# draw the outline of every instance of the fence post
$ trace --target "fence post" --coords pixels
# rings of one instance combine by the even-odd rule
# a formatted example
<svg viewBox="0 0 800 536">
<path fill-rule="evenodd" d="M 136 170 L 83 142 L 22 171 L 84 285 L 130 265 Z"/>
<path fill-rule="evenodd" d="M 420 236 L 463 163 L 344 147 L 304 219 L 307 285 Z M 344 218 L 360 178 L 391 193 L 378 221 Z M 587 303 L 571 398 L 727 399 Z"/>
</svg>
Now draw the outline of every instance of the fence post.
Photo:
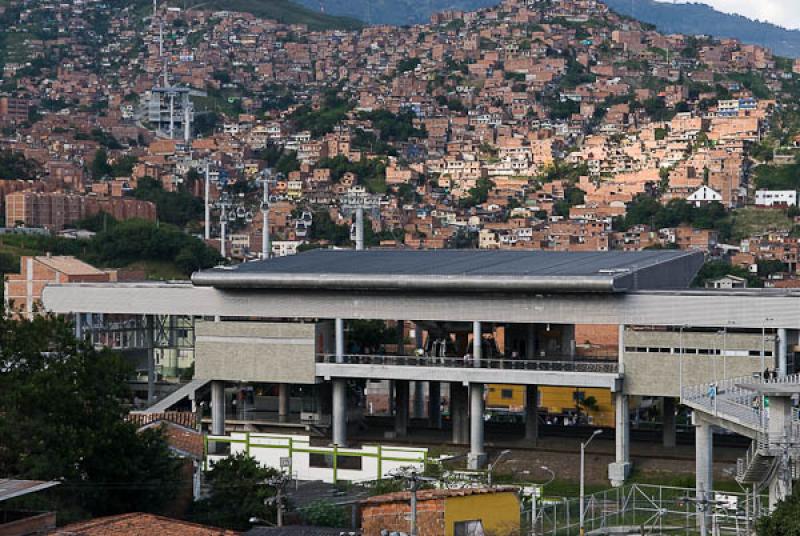
<svg viewBox="0 0 800 536">
<path fill-rule="evenodd" d="M 383 479 L 382 466 L 382 445 L 379 444 L 377 447 L 377 480 L 380 480 L 379 481 Z"/>
<path fill-rule="evenodd" d="M 333 450 L 333 482 L 334 486 L 337 482 L 338 462 L 338 445 L 334 443 Z"/>
</svg>

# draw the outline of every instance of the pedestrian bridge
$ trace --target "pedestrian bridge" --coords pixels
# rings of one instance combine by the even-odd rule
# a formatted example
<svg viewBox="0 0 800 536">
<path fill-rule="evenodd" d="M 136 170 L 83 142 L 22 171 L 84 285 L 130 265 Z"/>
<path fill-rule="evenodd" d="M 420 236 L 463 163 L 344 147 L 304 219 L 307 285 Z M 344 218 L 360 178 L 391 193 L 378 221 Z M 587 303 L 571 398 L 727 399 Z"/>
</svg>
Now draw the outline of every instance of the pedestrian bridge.
<svg viewBox="0 0 800 536">
<path fill-rule="evenodd" d="M 470 356 L 460 357 L 438 357 L 411 355 L 347 354 L 338 357 L 334 354 L 318 354 L 316 358 L 316 375 L 325 379 L 338 378 L 351 378 L 381 380 L 418 380 L 423 369 L 426 380 L 469 383 L 485 383 L 607 388 L 613 391 L 621 390 L 622 378 L 616 356 L 594 357 L 590 360 L 572 356 L 549 356 L 545 359 L 482 358 L 477 360 Z"/>
</svg>

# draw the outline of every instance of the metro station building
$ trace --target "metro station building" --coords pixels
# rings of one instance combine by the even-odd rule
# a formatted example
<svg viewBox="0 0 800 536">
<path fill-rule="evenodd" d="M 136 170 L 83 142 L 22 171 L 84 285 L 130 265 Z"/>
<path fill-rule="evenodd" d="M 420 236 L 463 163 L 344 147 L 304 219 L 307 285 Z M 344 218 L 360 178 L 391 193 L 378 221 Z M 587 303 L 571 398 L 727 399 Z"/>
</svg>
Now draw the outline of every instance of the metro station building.
<svg viewBox="0 0 800 536">
<path fill-rule="evenodd" d="M 394 405 L 394 435 L 413 439 L 410 417 L 424 418 L 430 427 L 442 427 L 441 399 L 448 399 L 453 443 L 469 445 L 469 466 L 478 469 L 486 464 L 484 421 L 486 385 L 525 386 L 525 438 L 533 444 L 538 436 L 537 388 L 548 386 L 607 389 L 614 397 L 616 454 L 607 474 L 614 485 L 621 485 L 630 472 L 629 396 L 663 397 L 665 445 L 675 445 L 675 409 L 684 390 L 731 379 L 759 377 L 765 368 L 776 369 L 781 377 L 791 374 L 800 321 L 800 294 L 787 289 L 709 290 L 688 288 L 704 260 L 701 253 L 678 251 L 606 252 L 438 251 L 382 250 L 354 251 L 319 250 L 302 254 L 197 272 L 190 283 L 84 283 L 47 286 L 42 297 L 47 310 L 74 315 L 81 335 L 114 329 L 115 318 L 141 319 L 136 328 L 149 330 L 145 340 L 169 339 L 168 326 L 179 325 L 190 330 L 195 361 L 194 380 L 154 404 L 148 411 L 163 411 L 187 398 L 194 400 L 210 390 L 211 432 L 218 437 L 244 423 L 259 425 L 258 412 L 245 412 L 226 421 L 227 387 L 253 384 L 278 384 L 277 422 L 291 422 L 297 416 L 327 432 L 333 445 L 348 445 L 348 427 L 357 421 L 364 402 L 347 384 L 390 382 Z M 409 336 L 398 340 L 394 353 L 372 354 L 348 339 L 353 321 L 382 320 L 409 327 Z M 575 331 L 591 332 L 592 327 L 616 330 L 617 345 L 605 355 L 585 351 Z M 150 352 L 147 370 L 151 388 L 155 381 L 154 352 Z M 289 397 L 300 389 L 300 401 Z"/>
</svg>

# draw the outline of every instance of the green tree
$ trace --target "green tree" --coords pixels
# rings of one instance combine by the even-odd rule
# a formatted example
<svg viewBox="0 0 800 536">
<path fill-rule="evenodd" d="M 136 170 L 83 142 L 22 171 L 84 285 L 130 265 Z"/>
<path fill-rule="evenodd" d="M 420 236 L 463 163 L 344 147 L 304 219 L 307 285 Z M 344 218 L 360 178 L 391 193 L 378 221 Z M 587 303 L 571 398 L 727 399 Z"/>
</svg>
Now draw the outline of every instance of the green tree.
<svg viewBox="0 0 800 536">
<path fill-rule="evenodd" d="M 275 495 L 275 489 L 266 483 L 269 479 L 277 475 L 277 470 L 262 467 L 254 458 L 244 454 L 239 454 L 221 460 L 215 463 L 211 471 L 207 473 L 207 482 L 209 489 L 209 497 L 194 504 L 189 517 L 196 522 L 236 530 L 248 530 L 251 526 L 248 519 L 255 517 L 268 522 L 275 522 L 276 510 L 274 506 L 265 504 L 266 500 Z"/>
<path fill-rule="evenodd" d="M 105 148 L 101 148 L 96 151 L 90 167 L 90 171 L 93 179 L 98 180 L 111 174 L 112 172 L 112 168 L 108 161 L 108 156 Z"/>
<path fill-rule="evenodd" d="M 779 503 L 771 515 L 760 518 L 756 525 L 756 532 L 758 536 L 796 536 L 800 535 L 800 491 L 795 490 L 792 496 Z"/>
<path fill-rule="evenodd" d="M 138 180 L 137 188 L 132 192 L 137 199 L 155 202 L 159 220 L 168 223 L 182 227 L 193 221 L 199 220 L 203 215 L 203 202 L 185 190 L 170 192 L 165 190 L 159 181 L 150 177 L 144 177 Z"/>
<path fill-rule="evenodd" d="M 52 317 L 38 317 L 33 320 L 13 320 L 0 317 L 0 438 L 0 474 L 32 479 L 60 480 L 62 485 L 54 489 L 53 496 L 63 520 L 131 511 L 161 512 L 180 484 L 178 462 L 171 456 L 163 435 L 157 429 L 137 434 L 135 426 L 124 421 L 125 404 L 131 397 L 126 381 L 132 370 L 119 355 L 109 350 L 97 350 L 89 343 L 75 340 L 69 323 Z"/>
<path fill-rule="evenodd" d="M 329 501 L 321 499 L 312 502 L 302 509 L 302 518 L 306 524 L 314 526 L 340 528 L 345 527 L 349 524 L 349 518 L 348 514 L 344 508 Z"/>
</svg>

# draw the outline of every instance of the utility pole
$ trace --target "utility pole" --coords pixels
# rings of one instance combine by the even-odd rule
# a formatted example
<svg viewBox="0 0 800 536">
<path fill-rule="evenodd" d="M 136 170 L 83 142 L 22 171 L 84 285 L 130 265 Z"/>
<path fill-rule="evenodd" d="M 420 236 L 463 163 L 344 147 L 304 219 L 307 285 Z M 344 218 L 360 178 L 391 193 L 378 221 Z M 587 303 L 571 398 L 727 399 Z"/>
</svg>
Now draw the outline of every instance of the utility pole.
<svg viewBox="0 0 800 536">
<path fill-rule="evenodd" d="M 263 197 L 261 206 L 262 214 L 262 222 L 263 226 L 262 231 L 262 252 L 261 256 L 262 260 L 269 259 L 271 256 L 271 238 L 269 228 L 269 212 L 270 208 L 269 197 L 269 183 L 272 179 L 272 169 L 266 169 L 262 171 Z"/>
<path fill-rule="evenodd" d="M 409 536 L 418 536 L 417 525 L 417 493 L 419 490 L 422 482 L 433 482 L 437 479 L 422 476 L 417 474 L 417 472 L 412 470 L 410 473 L 399 473 L 394 475 L 394 478 L 402 479 L 406 481 L 409 490 L 411 494 L 410 501 L 410 529 Z"/>
<path fill-rule="evenodd" d="M 204 236 L 205 240 L 210 240 L 210 167 L 210 163 L 207 159 L 205 165 L 204 203 Z"/>
</svg>

